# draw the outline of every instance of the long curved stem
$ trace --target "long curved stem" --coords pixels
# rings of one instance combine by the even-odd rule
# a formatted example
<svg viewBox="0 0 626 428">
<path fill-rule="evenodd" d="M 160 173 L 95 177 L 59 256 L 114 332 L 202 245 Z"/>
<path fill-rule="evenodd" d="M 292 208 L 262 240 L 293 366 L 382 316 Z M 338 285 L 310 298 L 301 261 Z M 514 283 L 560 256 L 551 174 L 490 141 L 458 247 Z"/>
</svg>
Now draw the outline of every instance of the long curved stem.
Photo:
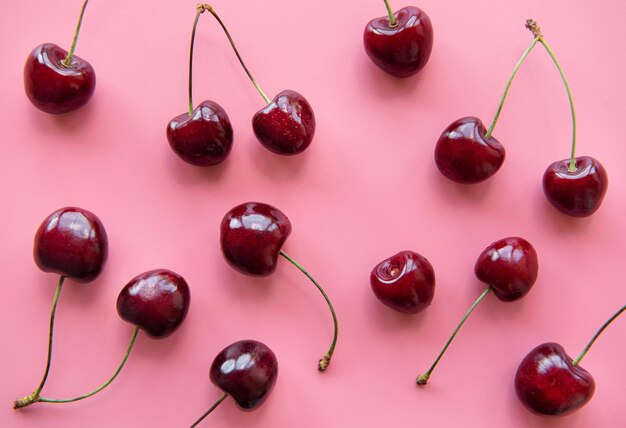
<svg viewBox="0 0 626 428">
<path fill-rule="evenodd" d="M 390 23 L 390 27 L 393 28 L 397 26 L 398 24 L 397 20 L 389 3 L 388 0 L 384 0 L 385 5 L 389 16 Z"/>
<path fill-rule="evenodd" d="M 541 37 L 537 36 L 524 52 L 520 59 L 519 59 L 510 76 L 498 106 L 496 113 L 490 126 L 486 134 L 485 133 L 485 138 L 489 138 L 492 134 L 498 120 L 500 116 L 504 103 L 509 91 L 511 85 L 520 67 L 526 58 L 538 42 Z"/>
<path fill-rule="evenodd" d="M 128 347 L 122 361 L 115 372 L 109 380 L 96 389 L 90 392 L 76 397 L 65 399 L 55 399 L 43 397 L 39 397 L 38 401 L 48 403 L 67 403 L 72 402 L 79 401 L 92 396 L 96 394 L 104 389 L 112 383 L 119 374 L 127 361 L 134 345 L 139 331 L 139 327 L 135 327 Z"/>
<path fill-rule="evenodd" d="M 14 405 L 14 409 L 22 408 L 34 403 L 40 398 L 39 395 L 47 380 L 49 374 L 51 362 L 55 315 L 58 302 L 65 276 L 60 276 L 60 278 L 54 294 L 49 324 L 49 331 L 47 355 L 45 369 L 42 379 L 40 383 L 33 393 L 28 396 L 15 400 Z"/>
<path fill-rule="evenodd" d="M 625 305 L 615 313 L 612 317 L 608 319 L 592 338 L 577 358 L 573 361 L 573 365 L 576 367 L 585 356 L 591 347 L 597 339 L 608 326 L 618 317 L 626 310 L 626 305 Z"/>
<path fill-rule="evenodd" d="M 88 4 L 88 0 L 85 0 L 82 7 L 77 25 L 72 43 L 71 47 L 66 57 L 63 62 L 63 66 L 70 67 L 71 63 L 76 46 L 79 34 L 83 19 L 87 4 Z"/>
<path fill-rule="evenodd" d="M 299 264 L 289 256 L 285 252 L 281 250 L 279 254 L 289 261 L 311 280 L 323 296 L 329 308 L 332 315 L 334 326 L 334 336 L 330 347 L 322 359 L 319 360 L 318 367 L 319 371 L 325 371 L 330 363 L 330 361 L 334 352 L 338 336 L 338 324 L 336 314 L 332 304 L 326 293 L 316 280 Z"/>
<path fill-rule="evenodd" d="M 492 289 L 490 285 L 475 301 L 466 313 L 450 337 L 440 353 L 432 365 L 427 372 L 418 376 L 417 381 L 417 385 L 426 385 L 428 381 L 430 376 L 451 343 L 457 334 L 461 327 L 475 308 L 482 300 Z"/>
<path fill-rule="evenodd" d="M 213 8 L 213 7 L 207 4 L 200 5 L 205 9 L 209 11 L 214 17 L 222 28 L 226 35 L 239 61 L 252 83 L 268 105 L 272 102 L 267 96 L 253 77 L 248 69 L 245 64 L 229 32 L 224 24 L 218 15 Z"/>
<path fill-rule="evenodd" d="M 206 10 L 199 4 L 196 8 L 196 12 L 194 21 L 192 29 L 191 41 L 190 45 L 189 68 L 188 94 L 188 100 L 189 104 L 188 108 L 190 117 L 193 113 L 193 100 L 192 98 L 193 94 L 192 90 L 193 80 L 193 59 L 195 39 L 196 31 L 200 15 Z"/>
<path fill-rule="evenodd" d="M 216 408 L 227 398 L 228 394 L 225 393 L 212 407 L 208 410 L 197 420 L 192 424 L 190 428 L 194 428 L 195 427 L 207 416 Z"/>
</svg>

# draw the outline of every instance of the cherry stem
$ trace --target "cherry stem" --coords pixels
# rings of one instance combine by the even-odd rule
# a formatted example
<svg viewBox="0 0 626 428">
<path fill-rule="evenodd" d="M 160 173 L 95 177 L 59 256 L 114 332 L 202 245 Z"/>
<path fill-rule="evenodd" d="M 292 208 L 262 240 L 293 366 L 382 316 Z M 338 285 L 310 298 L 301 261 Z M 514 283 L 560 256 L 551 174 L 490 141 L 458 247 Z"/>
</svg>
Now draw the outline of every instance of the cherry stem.
<svg viewBox="0 0 626 428">
<path fill-rule="evenodd" d="M 85 11 L 89 0 L 85 0 L 82 7 L 77 25 L 72 43 L 71 47 L 66 57 L 62 63 L 66 67 L 70 67 L 73 56 L 76 46 Z"/>
<path fill-rule="evenodd" d="M 389 3 L 388 0 L 384 0 L 384 2 L 388 12 L 390 23 L 390 28 L 393 28 L 398 26 L 398 24 L 397 20 Z"/>
<path fill-rule="evenodd" d="M 573 361 L 573 365 L 576 367 L 585 356 L 591 347 L 597 339 L 608 326 L 618 317 L 626 310 L 626 305 L 625 305 L 615 313 L 612 317 L 608 319 L 592 338 L 577 358 Z"/>
<path fill-rule="evenodd" d="M 201 6 L 210 12 L 214 17 L 222 28 L 226 35 L 239 61 L 252 83 L 268 105 L 272 102 L 267 96 L 253 77 L 244 62 L 229 32 L 224 24 L 218 15 L 213 8 L 213 7 L 207 4 L 200 5 Z"/>
<path fill-rule="evenodd" d="M 323 358 L 319 360 L 318 366 L 318 370 L 323 372 L 327 369 L 335 349 L 338 336 L 338 324 L 336 314 L 332 304 L 326 293 L 316 280 L 299 264 L 289 256 L 285 252 L 281 250 L 280 255 L 284 257 L 308 277 L 322 294 L 329 308 L 332 315 L 334 326 L 334 335 L 332 343 L 329 349 L 323 357 Z"/>
<path fill-rule="evenodd" d="M 197 421 L 192 424 L 190 428 L 194 428 L 195 427 L 207 416 L 216 408 L 227 398 L 228 394 L 226 392 L 215 404 L 200 417 Z"/>
<path fill-rule="evenodd" d="M 189 69 L 188 96 L 189 104 L 188 108 L 190 117 L 193 113 L 193 107 L 194 107 L 192 98 L 193 94 L 192 88 L 193 82 L 193 59 L 195 39 L 196 31 L 200 15 L 207 10 L 201 3 L 196 6 L 196 13 L 192 29 L 191 41 L 190 46 Z"/>
<path fill-rule="evenodd" d="M 43 397 L 39 397 L 37 401 L 41 402 L 50 403 L 67 403 L 72 402 L 79 401 L 92 396 L 96 394 L 104 389 L 112 383 L 119 374 L 127 361 L 134 345 L 139 331 L 139 327 L 135 327 L 128 347 L 121 363 L 115 372 L 109 380 L 96 389 L 90 392 L 83 395 L 71 398 L 63 399 L 55 399 Z"/>
<path fill-rule="evenodd" d="M 509 91 L 511 85 L 519 69 L 526 58 L 535 46 L 540 39 L 540 36 L 537 36 L 524 52 L 520 59 L 518 61 L 510 76 L 508 81 L 504 92 L 502 97 L 500 101 L 495 115 L 490 127 L 485 135 L 485 138 L 489 138 L 491 136 L 494 129 L 500 116 L 504 103 Z"/>
<path fill-rule="evenodd" d="M 426 385 L 428 381 L 430 376 L 442 357 L 462 326 L 478 304 L 479 304 L 486 295 L 493 289 L 490 285 L 475 301 L 469 309 L 465 314 L 450 337 L 440 353 L 432 365 L 427 372 L 418 376 L 417 381 L 417 385 Z"/>
</svg>

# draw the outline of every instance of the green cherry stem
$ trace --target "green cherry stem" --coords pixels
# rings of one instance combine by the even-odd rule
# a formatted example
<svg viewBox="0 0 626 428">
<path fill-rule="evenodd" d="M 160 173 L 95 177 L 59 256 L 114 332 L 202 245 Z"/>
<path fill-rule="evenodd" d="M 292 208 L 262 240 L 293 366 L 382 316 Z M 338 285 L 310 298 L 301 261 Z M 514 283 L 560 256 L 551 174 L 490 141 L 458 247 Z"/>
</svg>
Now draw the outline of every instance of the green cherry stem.
<svg viewBox="0 0 626 428">
<path fill-rule="evenodd" d="M 385 5 L 388 12 L 390 24 L 389 27 L 393 28 L 399 25 L 398 24 L 397 20 L 389 3 L 388 0 L 384 0 Z"/>
<path fill-rule="evenodd" d="M 585 356 L 591 347 L 597 339 L 608 326 L 618 317 L 626 310 L 626 305 L 625 305 L 615 313 L 612 317 L 608 319 L 592 338 L 577 358 L 573 361 L 573 365 L 576 367 Z"/>
<path fill-rule="evenodd" d="M 462 326 L 475 308 L 492 289 L 490 285 L 475 301 L 469 309 L 465 314 L 450 337 L 440 353 L 432 365 L 427 372 L 418 376 L 417 381 L 417 385 L 426 385 L 428 381 L 430 376 L 444 354 L 448 348 Z"/>
<path fill-rule="evenodd" d="M 297 268 L 313 282 L 324 298 L 329 308 L 332 315 L 334 326 L 334 335 L 332 343 L 329 349 L 325 354 L 322 359 L 319 360 L 318 367 L 319 371 L 325 371 L 329 365 L 336 346 L 338 335 L 338 324 L 336 314 L 332 304 L 326 293 L 316 280 L 299 264 L 284 252 L 281 249 L 280 254 Z"/>
<path fill-rule="evenodd" d="M 239 61 L 247 75 L 259 93 L 263 98 L 268 105 L 272 102 L 267 96 L 253 77 L 244 62 L 229 32 L 224 24 L 218 15 L 215 11 L 213 7 L 207 4 L 200 5 L 210 12 L 214 17 L 222 28 L 226 35 Z"/>
<path fill-rule="evenodd" d="M 196 6 L 196 12 L 192 30 L 190 47 L 189 66 L 188 98 L 189 105 L 188 107 L 190 117 L 193 113 L 193 93 L 192 89 L 193 81 L 193 60 L 195 40 L 196 31 L 198 23 L 200 16 L 206 9 L 201 3 Z"/>
<path fill-rule="evenodd" d="M 66 67 L 70 67 L 73 56 L 76 46 L 85 11 L 89 0 L 85 0 L 82 7 L 77 25 L 72 43 L 71 47 L 66 57 L 62 63 Z"/>
<path fill-rule="evenodd" d="M 227 398 L 228 394 L 226 393 L 208 410 L 197 420 L 192 424 L 190 428 L 194 428 L 195 427 L 206 417 L 216 408 Z"/>
</svg>

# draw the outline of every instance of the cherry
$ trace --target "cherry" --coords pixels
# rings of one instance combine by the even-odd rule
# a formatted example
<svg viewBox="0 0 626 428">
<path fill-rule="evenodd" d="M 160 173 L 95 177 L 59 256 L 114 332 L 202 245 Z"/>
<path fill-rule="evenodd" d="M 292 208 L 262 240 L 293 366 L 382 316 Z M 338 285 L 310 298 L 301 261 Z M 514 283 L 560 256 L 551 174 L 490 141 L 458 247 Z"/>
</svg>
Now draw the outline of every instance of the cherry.
<svg viewBox="0 0 626 428">
<path fill-rule="evenodd" d="M 363 38 L 364 47 L 369 58 L 382 70 L 396 77 L 405 78 L 413 75 L 421 71 L 428 61 L 431 53 L 433 42 L 433 29 L 430 19 L 422 10 L 412 6 L 404 7 L 394 14 L 387 0 L 384 0 L 388 12 L 388 16 L 377 18 L 370 21 L 365 28 Z"/>
<path fill-rule="evenodd" d="M 24 82 L 26 95 L 34 106 L 45 112 L 53 114 L 61 114 L 75 110 L 86 104 L 91 98 L 95 89 L 96 77 L 93 67 L 85 60 L 74 55 L 76 45 L 82 21 L 88 0 L 84 0 L 71 48 L 69 53 L 55 44 L 49 43 L 42 44 L 36 47 L 27 58 L 24 69 Z"/>
<path fill-rule="evenodd" d="M 479 280 L 488 283 L 488 287 L 475 301 L 459 323 L 429 370 L 417 378 L 417 385 L 426 385 L 434 369 L 444 354 L 461 327 L 475 308 L 489 292 L 493 291 L 498 299 L 505 302 L 515 301 L 526 295 L 535 282 L 538 274 L 538 261 L 537 254 L 530 242 L 518 237 L 512 237 L 499 240 L 491 244 L 480 254 L 475 265 L 475 274 Z"/>
<path fill-rule="evenodd" d="M 576 411 L 590 401 L 595 390 L 595 381 L 589 372 L 578 365 L 595 341 L 608 325 L 626 310 L 626 306 L 623 306 L 599 329 L 580 355 L 574 361 L 569 357 L 562 346 L 556 343 L 545 343 L 536 347 L 527 354 L 519 365 L 515 377 L 515 388 L 518 398 L 527 409 L 539 415 L 554 416 L 564 416 Z"/>
<path fill-rule="evenodd" d="M 185 318 L 190 304 L 190 291 L 187 283 L 180 275 L 165 269 L 157 269 L 140 274 L 131 280 L 121 291 L 117 300 L 117 311 L 121 318 L 130 323 L 138 326 L 153 338 L 164 338 L 170 335 L 178 328 Z"/>
<path fill-rule="evenodd" d="M 209 166 L 218 164 L 225 160 L 231 151 L 233 140 L 233 130 L 229 119 L 223 108 L 218 104 L 209 100 L 205 100 L 194 109 L 192 97 L 192 85 L 193 55 L 196 30 L 200 15 L 207 9 L 202 5 L 197 5 L 195 18 L 192 31 L 190 53 L 188 90 L 189 88 L 189 111 L 174 118 L 168 123 L 166 134 L 171 148 L 181 159 L 195 166 Z"/>
<path fill-rule="evenodd" d="M 267 106 L 258 111 L 253 117 L 252 122 L 253 130 L 260 143 L 266 148 L 274 153 L 281 155 L 293 155 L 301 153 L 311 144 L 314 136 L 316 125 L 314 113 L 308 101 L 300 93 L 290 90 L 282 91 L 271 101 L 253 77 L 243 61 L 228 30 L 212 6 L 204 4 L 199 6 L 207 10 L 212 14 L 224 31 L 239 61 L 250 80 L 264 100 Z"/>
<path fill-rule="evenodd" d="M 434 296 L 435 286 L 435 278 L 432 266 L 426 258 L 413 251 L 402 251 L 384 260 L 374 267 L 370 276 L 370 282 L 373 292 L 380 301 L 389 307 L 403 313 L 412 314 L 420 313 L 430 305 Z"/>
<path fill-rule="evenodd" d="M 253 276 L 266 276 L 275 272 L 277 260 L 279 255 L 285 258 L 309 278 L 320 292 L 328 305 L 334 322 L 334 335 L 332 343 L 328 351 L 320 361 L 318 367 L 320 371 L 325 371 L 329 364 L 337 341 L 338 329 L 337 320 L 334 309 L 326 293 L 313 277 L 300 265 L 281 249 L 291 231 L 291 224 L 287 216 L 277 208 L 265 203 L 249 202 L 238 205 L 226 213 L 220 225 L 220 237 L 222 253 L 229 265 L 242 274 Z"/>
<path fill-rule="evenodd" d="M 253 340 L 243 340 L 234 343 L 223 349 L 213 360 L 210 370 L 210 378 L 212 383 L 225 392 L 223 396 L 204 414 L 193 424 L 192 428 L 196 426 L 222 402 L 229 395 L 233 398 L 240 409 L 246 411 L 254 410 L 264 403 L 274 387 L 278 372 L 278 365 L 276 357 L 272 350 L 263 343 Z"/>
</svg>

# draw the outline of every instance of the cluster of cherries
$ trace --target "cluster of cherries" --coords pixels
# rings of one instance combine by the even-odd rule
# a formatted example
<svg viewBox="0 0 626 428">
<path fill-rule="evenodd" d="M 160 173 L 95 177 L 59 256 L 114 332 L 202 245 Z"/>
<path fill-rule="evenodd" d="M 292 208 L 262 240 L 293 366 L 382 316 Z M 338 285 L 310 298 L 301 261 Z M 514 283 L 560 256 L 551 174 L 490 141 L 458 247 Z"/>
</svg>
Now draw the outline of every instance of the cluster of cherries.
<svg viewBox="0 0 626 428">
<path fill-rule="evenodd" d="M 173 333 L 185 319 L 190 303 L 190 289 L 182 276 L 165 269 L 152 270 L 136 276 L 121 291 L 117 301 L 118 314 L 135 328 L 123 360 L 111 378 L 92 392 L 68 399 L 53 399 L 40 396 L 49 374 L 56 307 L 65 277 L 84 284 L 98 277 L 107 259 L 108 247 L 107 235 L 101 221 L 92 213 L 81 208 L 67 207 L 54 212 L 42 223 L 35 236 L 34 257 L 39 269 L 60 275 L 52 306 L 46 366 L 42 380 L 33 393 L 15 401 L 14 408 L 22 408 L 38 402 L 65 403 L 85 399 L 103 390 L 117 377 L 128 358 L 140 329 L 153 338 L 164 338 Z M 581 217 L 593 214 L 601 204 L 608 185 L 606 170 L 592 157 L 575 157 L 576 124 L 571 92 L 563 71 L 535 22 L 530 20 L 526 24 L 535 37 L 514 68 L 491 126 L 487 129 L 477 117 L 466 117 L 453 122 L 442 134 L 435 147 L 435 161 L 442 174 L 455 182 L 469 184 L 482 182 L 496 173 L 504 161 L 505 149 L 492 135 L 511 84 L 522 63 L 537 43 L 542 44 L 556 65 L 566 87 L 572 111 L 573 135 L 571 158 L 550 164 L 543 177 L 544 194 L 556 208 L 570 216 Z M 277 154 L 290 155 L 301 153 L 311 144 L 315 130 L 315 117 L 307 100 L 296 91 L 284 90 L 271 101 L 249 72 L 223 22 L 210 5 L 198 4 L 191 36 L 189 72 L 189 110 L 169 121 L 166 132 L 170 146 L 181 159 L 196 166 L 216 165 L 224 161 L 232 149 L 233 131 L 226 112 L 216 102 L 205 100 L 194 108 L 192 97 L 192 75 L 195 34 L 200 15 L 208 10 L 224 31 L 240 63 L 267 105 L 253 116 L 252 124 L 255 135 L 264 147 Z M 320 372 L 328 367 L 337 342 L 338 326 L 334 309 L 324 290 L 307 271 L 283 251 L 282 247 L 291 231 L 290 220 L 280 210 L 265 203 L 250 202 L 236 206 L 225 215 L 220 225 L 222 253 L 231 267 L 246 275 L 267 276 L 275 271 L 278 257 L 282 256 L 304 273 L 318 289 L 328 304 L 334 323 L 334 336 L 330 347 L 318 364 Z M 590 400 L 595 388 L 593 377 L 578 365 L 600 333 L 625 310 L 625 305 L 606 322 L 576 359 L 572 360 L 559 344 L 547 343 L 536 347 L 523 359 L 515 376 L 515 388 L 521 401 L 533 412 L 546 415 L 564 415 L 576 410 Z M 88 0 L 84 0 L 70 52 L 50 43 L 39 45 L 28 57 L 24 70 L 25 91 L 32 104 L 46 113 L 59 114 L 78 109 L 89 101 L 95 89 L 95 71 L 88 62 L 73 54 Z M 389 15 L 369 21 L 362 36 L 366 52 L 376 65 L 393 76 L 404 78 L 414 75 L 426 65 L 433 46 L 433 29 L 429 17 L 417 7 L 405 7 L 394 14 L 388 2 L 384 0 Z M 487 287 L 469 309 L 430 368 L 416 379 L 419 386 L 425 384 L 462 325 L 481 300 L 491 292 L 503 302 L 515 301 L 526 295 L 535 283 L 538 273 L 538 256 L 532 245 L 521 237 L 508 237 L 492 243 L 480 255 L 475 266 L 475 274 Z M 197 424 L 230 394 L 242 410 L 251 410 L 263 403 L 275 384 L 278 369 L 276 357 L 269 347 L 255 340 L 242 340 L 229 345 L 216 356 L 210 368 L 210 380 L 225 393 L 193 426 Z M 403 313 L 416 314 L 427 308 L 433 299 L 435 286 L 434 269 L 425 257 L 411 251 L 403 251 L 378 264 L 371 273 L 370 282 L 375 295 L 386 305 Z"/>
</svg>

